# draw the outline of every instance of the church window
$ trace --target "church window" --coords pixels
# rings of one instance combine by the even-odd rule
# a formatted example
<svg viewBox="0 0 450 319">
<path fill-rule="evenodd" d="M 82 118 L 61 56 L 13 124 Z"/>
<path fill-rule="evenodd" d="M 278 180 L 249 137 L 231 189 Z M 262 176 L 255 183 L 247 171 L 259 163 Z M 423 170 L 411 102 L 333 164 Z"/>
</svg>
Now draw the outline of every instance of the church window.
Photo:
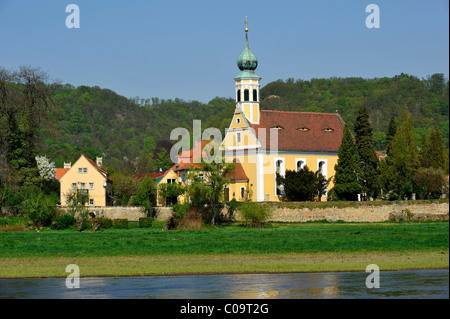
<svg viewBox="0 0 450 319">
<path fill-rule="evenodd" d="M 241 100 L 241 92 L 240 88 L 237 92 L 237 102 L 240 102 Z"/>
<path fill-rule="evenodd" d="M 244 101 L 249 101 L 249 91 L 250 90 L 246 89 L 244 91 Z"/>
<path fill-rule="evenodd" d="M 257 94 L 257 90 L 255 89 L 253 89 L 253 101 L 258 101 Z"/>
</svg>

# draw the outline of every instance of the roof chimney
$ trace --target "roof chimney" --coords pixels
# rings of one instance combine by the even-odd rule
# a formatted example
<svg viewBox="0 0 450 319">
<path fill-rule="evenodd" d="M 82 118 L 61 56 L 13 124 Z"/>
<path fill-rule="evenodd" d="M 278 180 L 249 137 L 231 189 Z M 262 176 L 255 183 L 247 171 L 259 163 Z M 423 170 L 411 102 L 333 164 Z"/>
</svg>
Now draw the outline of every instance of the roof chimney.
<svg viewBox="0 0 450 319">
<path fill-rule="evenodd" d="M 68 163 L 64 162 L 64 168 L 69 168 L 70 170 L 71 166 L 71 162 Z"/>
<path fill-rule="evenodd" d="M 100 167 L 102 166 L 102 157 L 96 157 L 96 165 Z"/>
</svg>

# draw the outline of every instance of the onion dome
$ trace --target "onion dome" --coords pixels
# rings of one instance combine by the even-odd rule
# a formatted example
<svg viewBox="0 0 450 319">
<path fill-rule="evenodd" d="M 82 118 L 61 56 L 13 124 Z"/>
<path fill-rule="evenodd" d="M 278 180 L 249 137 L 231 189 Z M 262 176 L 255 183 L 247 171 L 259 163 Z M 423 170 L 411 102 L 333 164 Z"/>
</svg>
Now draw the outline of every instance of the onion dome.
<svg viewBox="0 0 450 319">
<path fill-rule="evenodd" d="M 258 65 L 258 62 L 256 57 L 251 51 L 249 47 L 248 38 L 248 29 L 247 27 L 245 28 L 246 42 L 245 47 L 243 51 L 240 55 L 237 60 L 237 65 L 241 71 L 237 77 L 235 78 L 242 78 L 244 77 L 249 78 L 247 77 L 254 78 L 259 78 L 254 72 Z M 247 24 L 247 21 L 244 22 Z"/>
</svg>

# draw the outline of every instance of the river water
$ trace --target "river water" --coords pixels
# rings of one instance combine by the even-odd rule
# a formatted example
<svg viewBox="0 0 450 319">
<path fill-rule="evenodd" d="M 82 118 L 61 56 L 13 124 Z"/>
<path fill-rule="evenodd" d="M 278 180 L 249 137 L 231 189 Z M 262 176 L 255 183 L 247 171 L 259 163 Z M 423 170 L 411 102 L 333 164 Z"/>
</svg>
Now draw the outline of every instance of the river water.
<svg viewBox="0 0 450 319">
<path fill-rule="evenodd" d="M 366 287 L 366 279 L 369 273 L 359 272 L 294 273 L 286 274 L 241 274 L 186 276 L 154 276 L 132 277 L 102 277 L 80 278 L 80 288 L 66 288 L 66 278 L 32 279 L 0 279 L 0 298 L 33 299 L 49 298 L 112 299 L 128 299 L 145 298 L 168 299 L 252 299 L 275 298 L 280 299 L 299 298 L 371 298 L 438 299 L 449 298 L 449 270 L 421 270 L 381 271 L 379 279 L 380 287 L 370 289 Z"/>
</svg>

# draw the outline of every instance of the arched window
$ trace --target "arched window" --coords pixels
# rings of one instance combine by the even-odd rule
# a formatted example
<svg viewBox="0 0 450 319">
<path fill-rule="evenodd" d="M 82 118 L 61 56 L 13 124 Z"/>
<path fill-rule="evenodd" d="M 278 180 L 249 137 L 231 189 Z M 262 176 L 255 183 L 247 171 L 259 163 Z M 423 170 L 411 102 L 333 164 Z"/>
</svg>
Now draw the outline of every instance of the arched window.
<svg viewBox="0 0 450 319">
<path fill-rule="evenodd" d="M 326 162 L 324 161 L 319 161 L 318 166 L 318 170 L 325 178 L 326 176 Z"/>
<path fill-rule="evenodd" d="M 275 178 L 276 196 L 284 196 L 284 189 L 283 185 L 278 185 L 277 176 L 278 175 L 283 176 L 285 175 L 284 168 L 284 160 L 282 159 L 277 159 L 275 162 Z"/>
<path fill-rule="evenodd" d="M 249 91 L 250 90 L 246 89 L 244 91 L 244 101 L 249 101 Z"/>
<path fill-rule="evenodd" d="M 302 160 L 298 160 L 297 163 L 297 168 L 296 166 L 297 171 L 298 171 L 304 168 L 305 164 L 306 163 Z"/>
<path fill-rule="evenodd" d="M 237 94 L 237 102 L 240 102 L 241 100 L 241 91 L 242 90 L 238 89 Z"/>
<path fill-rule="evenodd" d="M 257 90 L 255 89 L 253 89 L 253 101 L 258 101 L 257 92 Z"/>
</svg>

